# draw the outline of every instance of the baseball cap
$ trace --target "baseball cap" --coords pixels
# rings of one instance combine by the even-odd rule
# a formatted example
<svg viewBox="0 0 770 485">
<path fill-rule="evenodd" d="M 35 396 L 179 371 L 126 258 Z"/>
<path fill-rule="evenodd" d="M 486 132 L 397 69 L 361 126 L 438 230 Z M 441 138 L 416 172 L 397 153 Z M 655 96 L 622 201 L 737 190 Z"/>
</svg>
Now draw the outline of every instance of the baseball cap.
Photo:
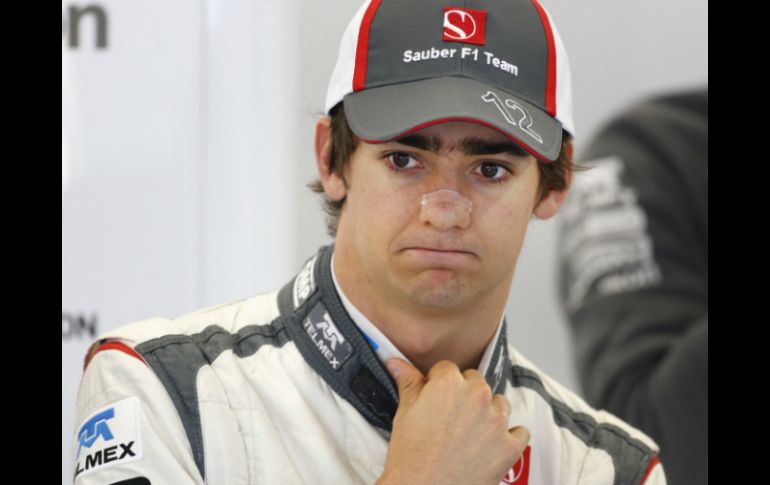
<svg viewBox="0 0 770 485">
<path fill-rule="evenodd" d="M 571 79 L 568 58 L 561 39 L 549 14 L 536 0 L 489 0 L 485 1 L 417 0 L 367 0 L 359 9 L 347 27 L 340 44 L 338 58 L 329 83 L 325 106 L 326 115 L 342 100 L 350 128 L 361 139 L 370 143 L 386 142 L 439 122 L 458 120 L 477 122 L 500 131 L 537 158 L 546 162 L 556 160 L 561 149 L 562 129 L 575 136 L 572 114 Z"/>
</svg>

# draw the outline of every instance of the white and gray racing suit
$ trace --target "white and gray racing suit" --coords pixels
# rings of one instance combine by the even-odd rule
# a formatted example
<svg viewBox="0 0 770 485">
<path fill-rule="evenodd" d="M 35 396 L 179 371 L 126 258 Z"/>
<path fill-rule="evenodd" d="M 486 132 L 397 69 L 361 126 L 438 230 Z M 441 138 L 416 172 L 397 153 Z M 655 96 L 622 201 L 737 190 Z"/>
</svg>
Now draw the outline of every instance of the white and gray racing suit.
<svg viewBox="0 0 770 485">
<path fill-rule="evenodd" d="M 378 345 L 350 318 L 333 279 L 330 262 L 334 246 L 325 246 L 306 263 L 298 275 L 281 290 L 206 309 L 174 319 L 150 319 L 122 327 L 100 338 L 90 350 L 78 395 L 74 442 L 75 484 L 203 484 L 374 483 L 382 473 L 398 399 L 397 389 L 374 348 Z M 524 425 L 531 431 L 530 445 L 500 483 L 533 484 L 665 484 L 656 444 L 647 436 L 604 411 L 597 411 L 539 370 L 507 344 L 505 320 L 492 340 L 479 367 L 493 391 L 505 395 L 512 406 L 509 426 Z"/>
</svg>

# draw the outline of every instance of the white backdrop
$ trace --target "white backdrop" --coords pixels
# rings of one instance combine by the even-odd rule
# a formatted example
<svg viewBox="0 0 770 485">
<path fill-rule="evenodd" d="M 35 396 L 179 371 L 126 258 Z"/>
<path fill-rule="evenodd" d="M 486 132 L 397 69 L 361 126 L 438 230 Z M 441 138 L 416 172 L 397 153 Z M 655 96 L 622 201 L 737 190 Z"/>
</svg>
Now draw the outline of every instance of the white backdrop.
<svg viewBox="0 0 770 485">
<path fill-rule="evenodd" d="M 284 283 L 319 245 L 328 242 L 318 199 L 303 186 L 315 176 L 312 149 L 313 124 L 322 107 L 327 83 L 345 25 L 358 6 L 358 0 L 229 0 L 102 1 L 97 4 L 62 1 L 62 483 L 71 483 L 70 437 L 74 429 L 73 404 L 85 350 L 95 335 L 131 321 L 157 315 L 174 316 L 193 309 L 266 291 Z M 708 77 L 708 11 L 707 0 L 653 1 L 638 4 L 608 0 L 541 0 L 556 21 L 572 61 L 578 153 L 603 120 L 642 95 L 705 83 Z M 533 222 L 518 265 L 507 311 L 511 343 L 568 387 L 580 392 L 570 365 L 569 335 L 555 299 L 555 221 Z"/>
<path fill-rule="evenodd" d="M 81 10 L 90 4 L 63 3 L 62 81 L 62 483 L 72 482 L 71 436 L 74 430 L 74 400 L 87 345 L 97 335 L 126 322 L 156 315 L 174 316 L 213 303 L 267 290 L 292 275 L 296 266 L 296 200 L 289 189 L 297 183 L 296 98 L 296 28 L 292 3 L 275 1 L 206 2 L 133 0 L 101 2 L 85 14 L 72 13 L 71 7 Z M 97 25 L 106 32 L 106 46 L 98 47 Z M 79 43 L 73 47 L 69 38 L 77 24 Z"/>
</svg>

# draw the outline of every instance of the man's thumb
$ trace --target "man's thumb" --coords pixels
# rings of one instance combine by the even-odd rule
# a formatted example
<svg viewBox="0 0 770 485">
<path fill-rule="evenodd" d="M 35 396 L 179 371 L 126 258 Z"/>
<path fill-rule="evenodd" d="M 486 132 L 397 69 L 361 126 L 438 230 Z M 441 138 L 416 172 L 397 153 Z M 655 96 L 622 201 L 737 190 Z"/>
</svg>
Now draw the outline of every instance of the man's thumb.
<svg viewBox="0 0 770 485">
<path fill-rule="evenodd" d="M 415 390 L 419 392 L 420 385 L 423 379 L 420 371 L 408 362 L 398 358 L 391 358 L 386 361 L 386 367 L 396 382 L 398 387 L 399 396 L 402 401 L 409 395 L 413 394 Z"/>
</svg>

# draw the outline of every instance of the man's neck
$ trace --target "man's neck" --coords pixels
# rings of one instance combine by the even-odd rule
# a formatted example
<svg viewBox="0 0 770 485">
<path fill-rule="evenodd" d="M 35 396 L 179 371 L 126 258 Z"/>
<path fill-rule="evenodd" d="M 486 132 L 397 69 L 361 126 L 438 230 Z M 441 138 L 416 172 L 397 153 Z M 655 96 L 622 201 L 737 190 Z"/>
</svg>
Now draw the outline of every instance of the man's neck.
<svg viewBox="0 0 770 485">
<path fill-rule="evenodd" d="M 410 303 L 395 301 L 382 291 L 377 291 L 360 272 L 350 270 L 359 266 L 347 261 L 344 252 L 336 251 L 332 261 L 338 285 L 353 305 L 364 315 L 425 375 L 440 360 L 451 360 L 462 370 L 477 369 L 487 346 L 499 327 L 507 297 L 507 288 L 498 288 L 498 294 L 491 292 L 475 300 L 472 305 L 447 309 L 421 308 Z"/>
</svg>

